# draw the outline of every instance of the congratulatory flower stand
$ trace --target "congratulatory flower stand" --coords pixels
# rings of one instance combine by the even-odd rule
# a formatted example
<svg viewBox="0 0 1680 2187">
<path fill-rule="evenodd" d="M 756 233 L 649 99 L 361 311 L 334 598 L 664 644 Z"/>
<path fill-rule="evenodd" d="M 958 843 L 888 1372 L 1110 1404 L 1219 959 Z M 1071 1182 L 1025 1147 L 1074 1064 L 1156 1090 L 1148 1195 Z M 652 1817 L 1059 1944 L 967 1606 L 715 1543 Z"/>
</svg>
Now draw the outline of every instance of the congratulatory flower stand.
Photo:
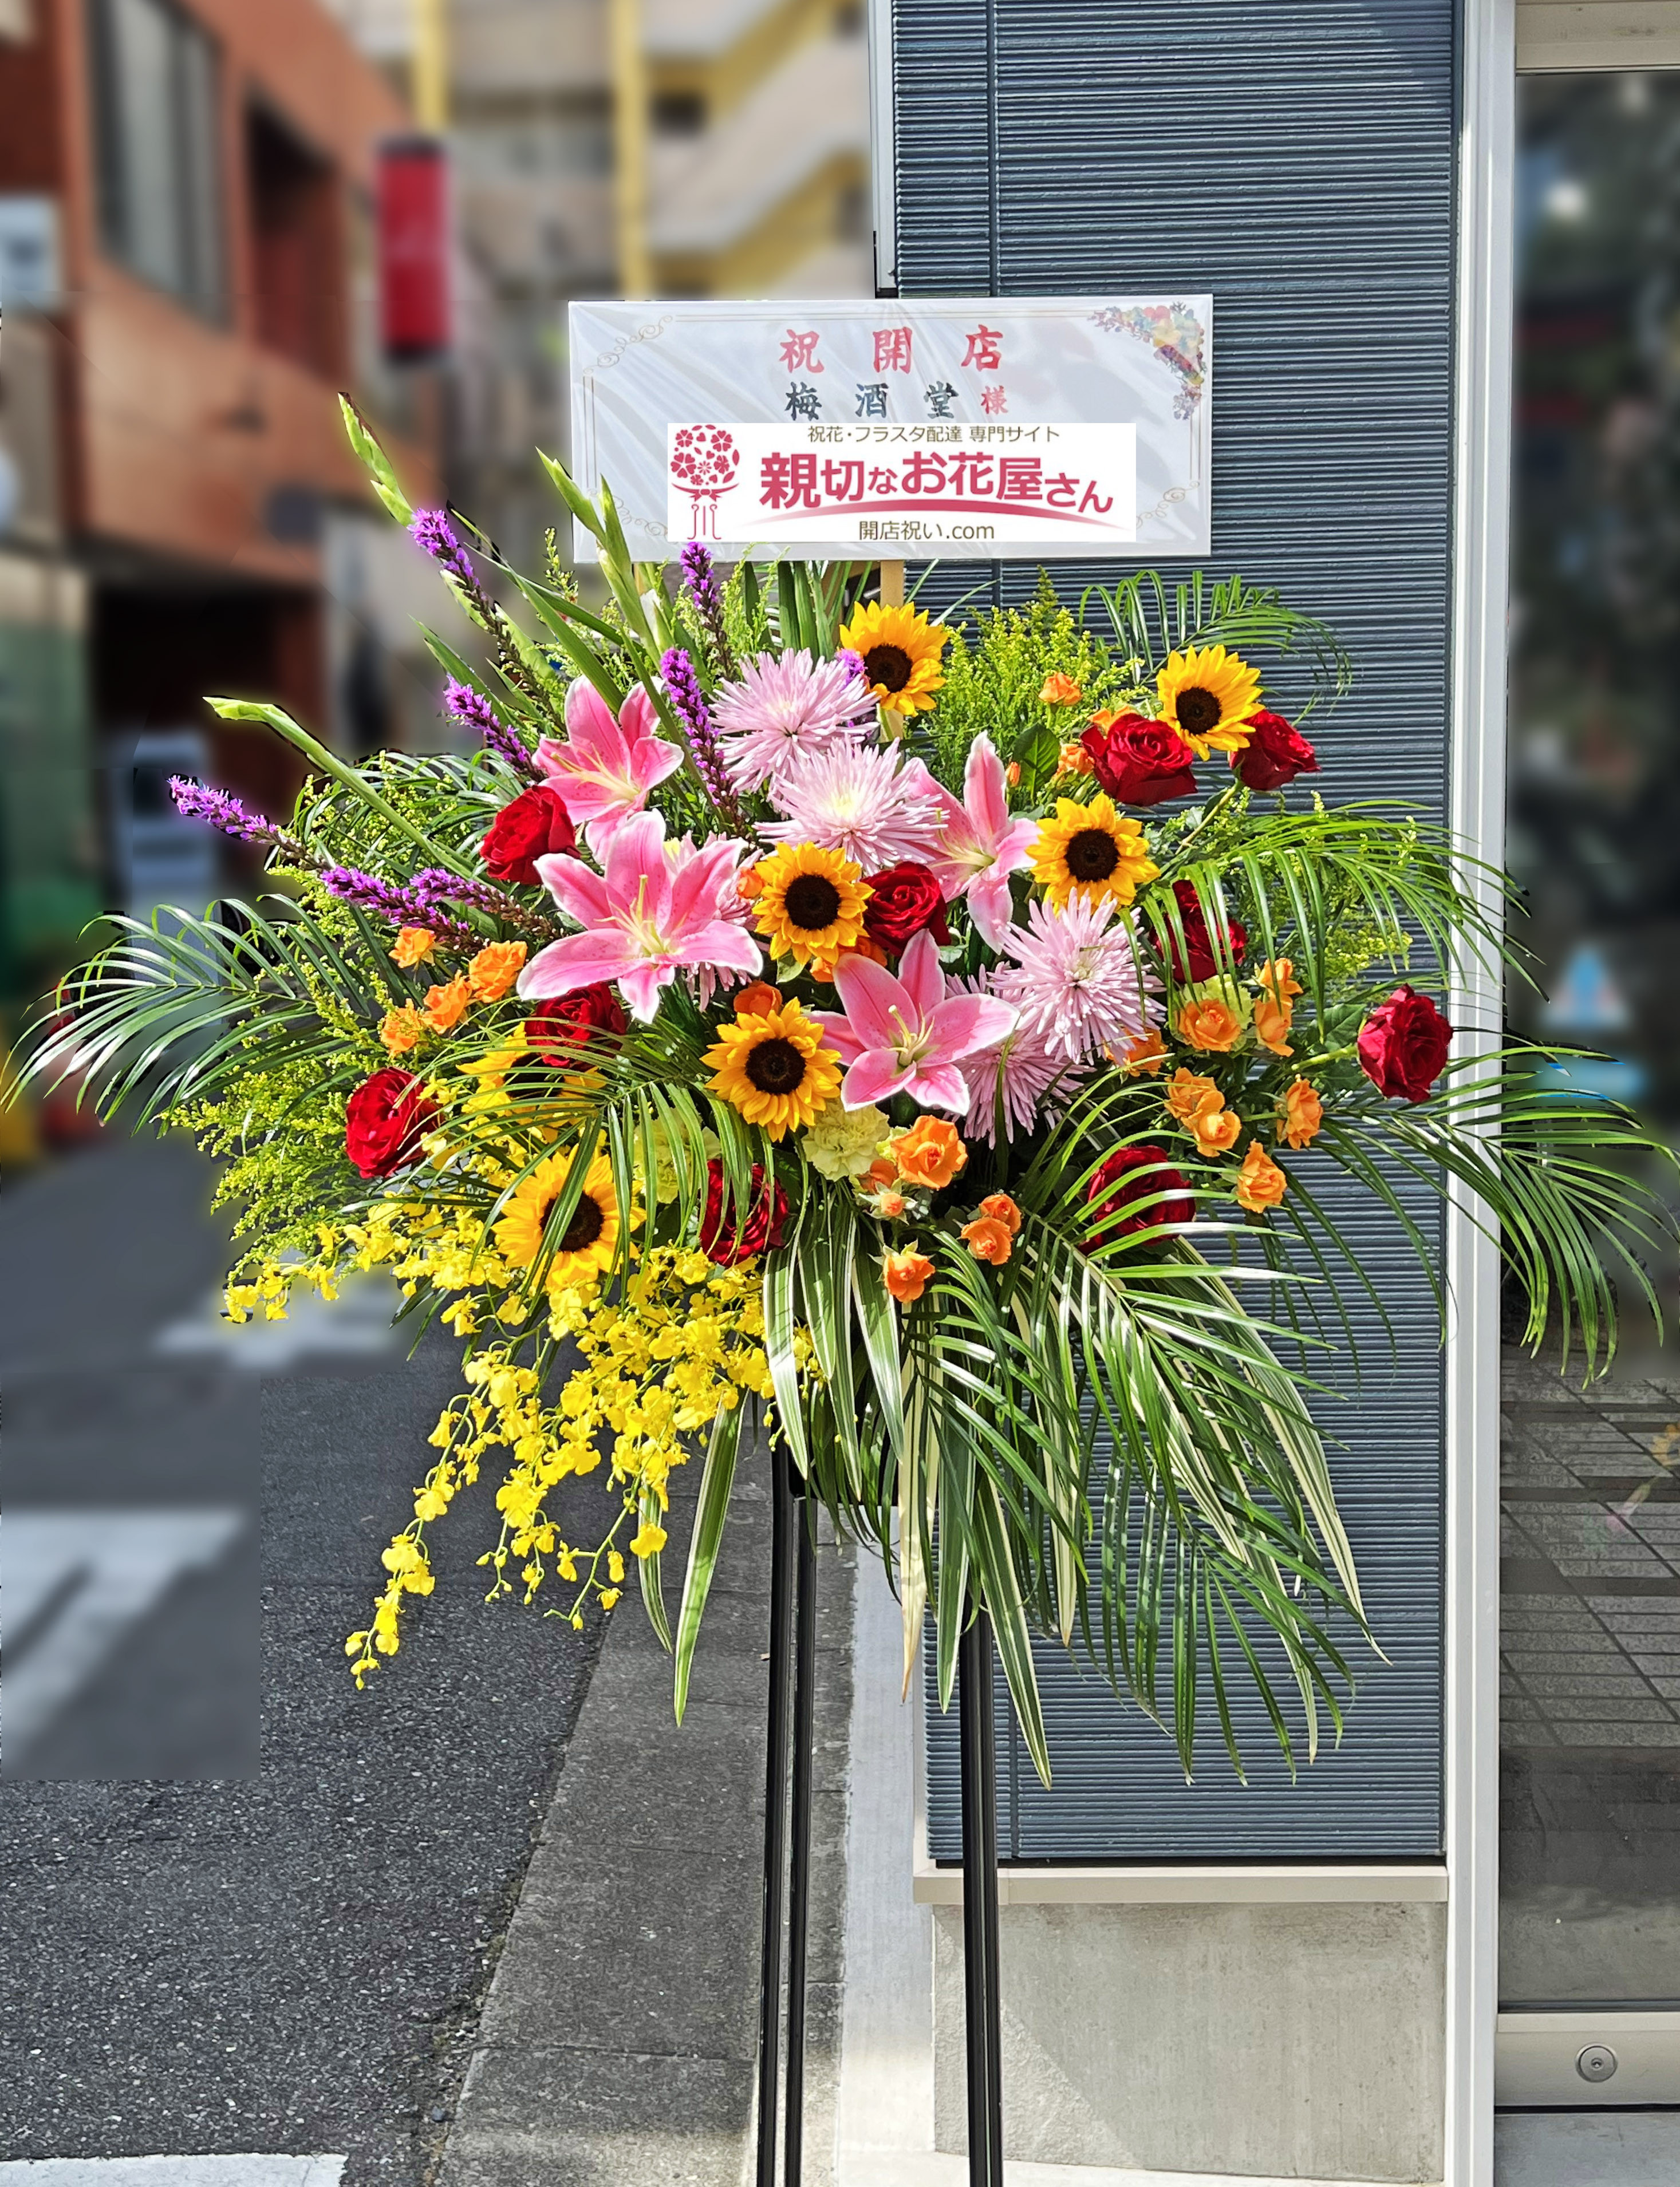
<svg viewBox="0 0 1680 2187">
<path fill-rule="evenodd" d="M 874 597 L 867 566 L 739 564 L 725 583 L 703 548 L 685 550 L 677 582 L 632 563 L 608 490 L 595 503 L 551 463 L 561 501 L 598 542 L 611 604 L 590 610 L 565 569 L 521 575 L 459 520 L 412 509 L 357 417 L 346 416 L 376 486 L 481 633 L 480 667 L 432 635 L 463 749 L 346 762 L 272 706 L 212 701 L 289 739 L 314 770 L 284 824 L 183 780 L 180 807 L 261 849 L 272 884 L 253 903 L 128 922 L 42 1011 L 25 1053 L 25 1080 L 82 1074 L 102 1109 L 184 1129 L 223 1162 L 222 1195 L 240 1212 L 229 1312 L 282 1313 L 294 1289 L 387 1268 L 417 1328 L 436 1318 L 460 1340 L 464 1369 L 349 1663 L 359 1682 L 387 1665 L 433 1583 L 428 1532 L 490 1464 L 500 1529 L 482 1555 L 492 1594 L 547 1602 L 578 1628 L 631 1583 L 671 1655 L 679 1718 L 729 1510 L 744 1420 L 768 1432 L 774 1499 L 758 2178 L 774 2187 L 783 1972 L 787 1973 L 784 2177 L 801 2173 L 805 1935 L 808 1918 L 816 1512 L 878 1555 L 902 1604 L 907 1688 L 927 1631 L 940 1705 L 960 1703 L 971 2179 L 1002 2187 L 992 1663 L 1000 1662 L 1029 1752 L 1050 1781 L 1032 1644 L 1062 1646 L 1164 1725 L 1188 1771 L 1209 1721 L 1239 1773 L 1231 1683 L 1255 1685 L 1290 1766 L 1341 1713 L 1366 1615 L 1311 1396 L 1318 1347 L 1355 1343 L 1346 1294 L 1371 1282 L 1316 1187 L 1327 1161 L 1385 1204 L 1442 1285 L 1394 1183 L 1459 1191 L 1526 1296 L 1531 1344 L 1559 1323 L 1601 1372 L 1615 1342 L 1611 1261 L 1657 1312 L 1642 1261 L 1668 1220 L 1630 1168 L 1666 1158 L 1613 1103 L 1537 1088 L 1548 1051 L 1499 1049 L 1497 1026 L 1451 1027 L 1436 999 L 1503 959 L 1502 883 L 1404 807 L 1326 804 L 1306 722 L 1348 682 L 1332 634 L 1267 591 L 1141 576 L 1093 595 L 1105 635 L 1050 597 L 951 627 Z M 671 1469 L 700 1459 L 698 1506 L 673 1616 L 665 1561 Z M 605 1465 L 618 1500 L 604 1534 L 578 1543 L 566 1485 Z"/>
</svg>

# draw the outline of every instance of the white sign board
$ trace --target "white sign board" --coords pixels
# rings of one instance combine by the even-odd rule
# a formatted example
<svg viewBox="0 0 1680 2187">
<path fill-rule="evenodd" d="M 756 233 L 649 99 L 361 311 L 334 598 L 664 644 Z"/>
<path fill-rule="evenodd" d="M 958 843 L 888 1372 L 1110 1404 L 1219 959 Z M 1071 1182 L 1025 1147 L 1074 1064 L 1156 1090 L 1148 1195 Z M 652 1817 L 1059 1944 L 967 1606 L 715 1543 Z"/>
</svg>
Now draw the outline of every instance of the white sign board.
<svg viewBox="0 0 1680 2187">
<path fill-rule="evenodd" d="M 1211 299 L 1191 297 L 573 303 L 570 308 L 574 471 L 587 490 L 610 484 L 633 555 L 647 561 L 673 559 L 690 537 L 716 540 L 725 559 L 753 548 L 815 559 L 1051 559 L 1205 555 L 1211 549 L 1209 464 Z M 575 549 L 586 557 L 595 543 L 578 526 Z"/>
</svg>

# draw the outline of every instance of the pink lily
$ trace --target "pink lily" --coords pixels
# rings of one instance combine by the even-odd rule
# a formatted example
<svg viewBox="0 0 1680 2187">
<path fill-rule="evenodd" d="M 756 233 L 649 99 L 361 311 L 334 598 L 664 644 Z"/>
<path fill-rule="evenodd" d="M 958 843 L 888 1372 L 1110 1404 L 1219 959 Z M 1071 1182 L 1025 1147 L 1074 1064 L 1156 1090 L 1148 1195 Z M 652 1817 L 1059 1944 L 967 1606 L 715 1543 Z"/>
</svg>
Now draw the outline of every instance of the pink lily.
<svg viewBox="0 0 1680 2187">
<path fill-rule="evenodd" d="M 588 683 L 581 677 L 568 690 L 565 705 L 567 740 L 543 738 L 536 757 L 545 779 L 559 791 L 574 823 L 581 824 L 591 850 L 599 858 L 617 825 L 644 807 L 649 791 L 683 764 L 682 750 L 653 734 L 658 716 L 646 692 L 638 686 L 628 694 L 617 717 Z"/>
<path fill-rule="evenodd" d="M 1009 874 L 1030 865 L 1037 823 L 1025 817 L 1010 819 L 1005 771 L 988 735 L 980 735 L 971 745 L 967 757 L 962 802 L 935 784 L 942 813 L 938 848 L 928 862 L 947 900 L 965 893 L 975 928 L 992 947 L 1001 948 L 1012 919 Z"/>
<path fill-rule="evenodd" d="M 1014 1028 L 1018 1015 L 1011 1005 L 992 996 L 966 993 L 948 996 L 934 938 L 925 930 L 913 937 L 902 957 L 898 977 L 858 953 L 841 958 L 834 975 L 845 1012 L 813 1014 L 848 1067 L 841 1092 L 844 1108 L 857 1110 L 903 1091 L 922 1105 L 964 1113 L 969 1104 L 969 1087 L 957 1065 L 961 1059 L 1002 1041 Z"/>
<path fill-rule="evenodd" d="M 600 982 L 617 981 L 633 1017 L 646 1023 L 655 1016 L 660 992 L 679 972 L 709 968 L 756 975 L 763 965 L 760 947 L 728 913 L 743 845 L 724 838 L 700 847 L 666 844 L 664 818 L 657 812 L 643 812 L 619 822 L 605 847 L 604 874 L 597 874 L 576 857 L 554 853 L 537 858 L 537 869 L 558 905 L 586 930 L 549 944 L 523 968 L 516 991 L 525 999 L 563 997 Z"/>
</svg>

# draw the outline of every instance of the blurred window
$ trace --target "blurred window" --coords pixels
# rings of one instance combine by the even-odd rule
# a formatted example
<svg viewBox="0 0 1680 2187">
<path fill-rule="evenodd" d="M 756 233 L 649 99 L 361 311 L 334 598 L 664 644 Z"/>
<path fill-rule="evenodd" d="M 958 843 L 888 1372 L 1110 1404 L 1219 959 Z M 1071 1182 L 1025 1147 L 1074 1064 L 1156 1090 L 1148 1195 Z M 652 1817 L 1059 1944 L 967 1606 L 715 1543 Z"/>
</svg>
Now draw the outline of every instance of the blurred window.
<svg viewBox="0 0 1680 2187">
<path fill-rule="evenodd" d="M 217 147 L 218 69 L 216 48 L 199 28 L 166 0 L 89 0 L 101 239 L 106 250 L 136 273 L 210 318 L 223 315 L 224 293 Z"/>
<path fill-rule="evenodd" d="M 334 171 L 269 110 L 253 105 L 246 115 L 246 147 L 256 338 L 264 345 L 329 379 L 342 378 L 343 268 Z"/>
<path fill-rule="evenodd" d="M 1519 1030 L 1599 1051 L 1608 1060 L 1565 1065 L 1559 1076 L 1636 1101 L 1663 1131 L 1680 1135 L 1680 1018 L 1674 1008 L 1674 964 L 1680 944 L 1680 74 L 1608 71 L 1521 77 L 1518 226 L 1517 514 L 1513 608 L 1510 857 L 1527 897 L 1525 941 L 1535 953 L 1538 992 L 1519 981 L 1509 999 Z"/>
<path fill-rule="evenodd" d="M 844 183 L 835 196 L 835 234 L 839 240 L 853 243 L 866 240 L 869 234 L 870 209 L 868 186 L 862 182 L 856 181 Z"/>
<path fill-rule="evenodd" d="M 652 124 L 657 132 L 670 136 L 691 136 L 702 132 L 706 124 L 706 103 L 699 91 L 675 90 L 655 94 L 651 103 Z"/>
</svg>

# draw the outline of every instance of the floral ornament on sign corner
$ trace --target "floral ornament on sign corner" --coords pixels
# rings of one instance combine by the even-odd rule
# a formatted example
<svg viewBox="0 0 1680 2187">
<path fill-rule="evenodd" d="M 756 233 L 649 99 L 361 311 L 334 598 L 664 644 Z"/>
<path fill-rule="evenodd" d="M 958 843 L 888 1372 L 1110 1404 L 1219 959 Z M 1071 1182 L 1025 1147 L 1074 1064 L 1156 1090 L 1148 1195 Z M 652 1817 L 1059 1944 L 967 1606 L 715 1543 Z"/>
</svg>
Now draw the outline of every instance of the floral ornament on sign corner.
<svg viewBox="0 0 1680 2187">
<path fill-rule="evenodd" d="M 669 469 L 672 481 L 690 498 L 693 535 L 697 538 L 716 538 L 716 502 L 733 484 L 741 458 L 732 433 L 722 426 L 695 425 L 679 428 L 675 433 Z"/>
<path fill-rule="evenodd" d="M 1160 305 L 1107 307 L 1093 314 L 1093 323 L 1105 331 L 1125 332 L 1148 342 L 1182 384 L 1174 401 L 1174 415 L 1183 421 L 1193 418 L 1205 391 L 1204 330 L 1200 319 L 1183 304 Z"/>
</svg>

